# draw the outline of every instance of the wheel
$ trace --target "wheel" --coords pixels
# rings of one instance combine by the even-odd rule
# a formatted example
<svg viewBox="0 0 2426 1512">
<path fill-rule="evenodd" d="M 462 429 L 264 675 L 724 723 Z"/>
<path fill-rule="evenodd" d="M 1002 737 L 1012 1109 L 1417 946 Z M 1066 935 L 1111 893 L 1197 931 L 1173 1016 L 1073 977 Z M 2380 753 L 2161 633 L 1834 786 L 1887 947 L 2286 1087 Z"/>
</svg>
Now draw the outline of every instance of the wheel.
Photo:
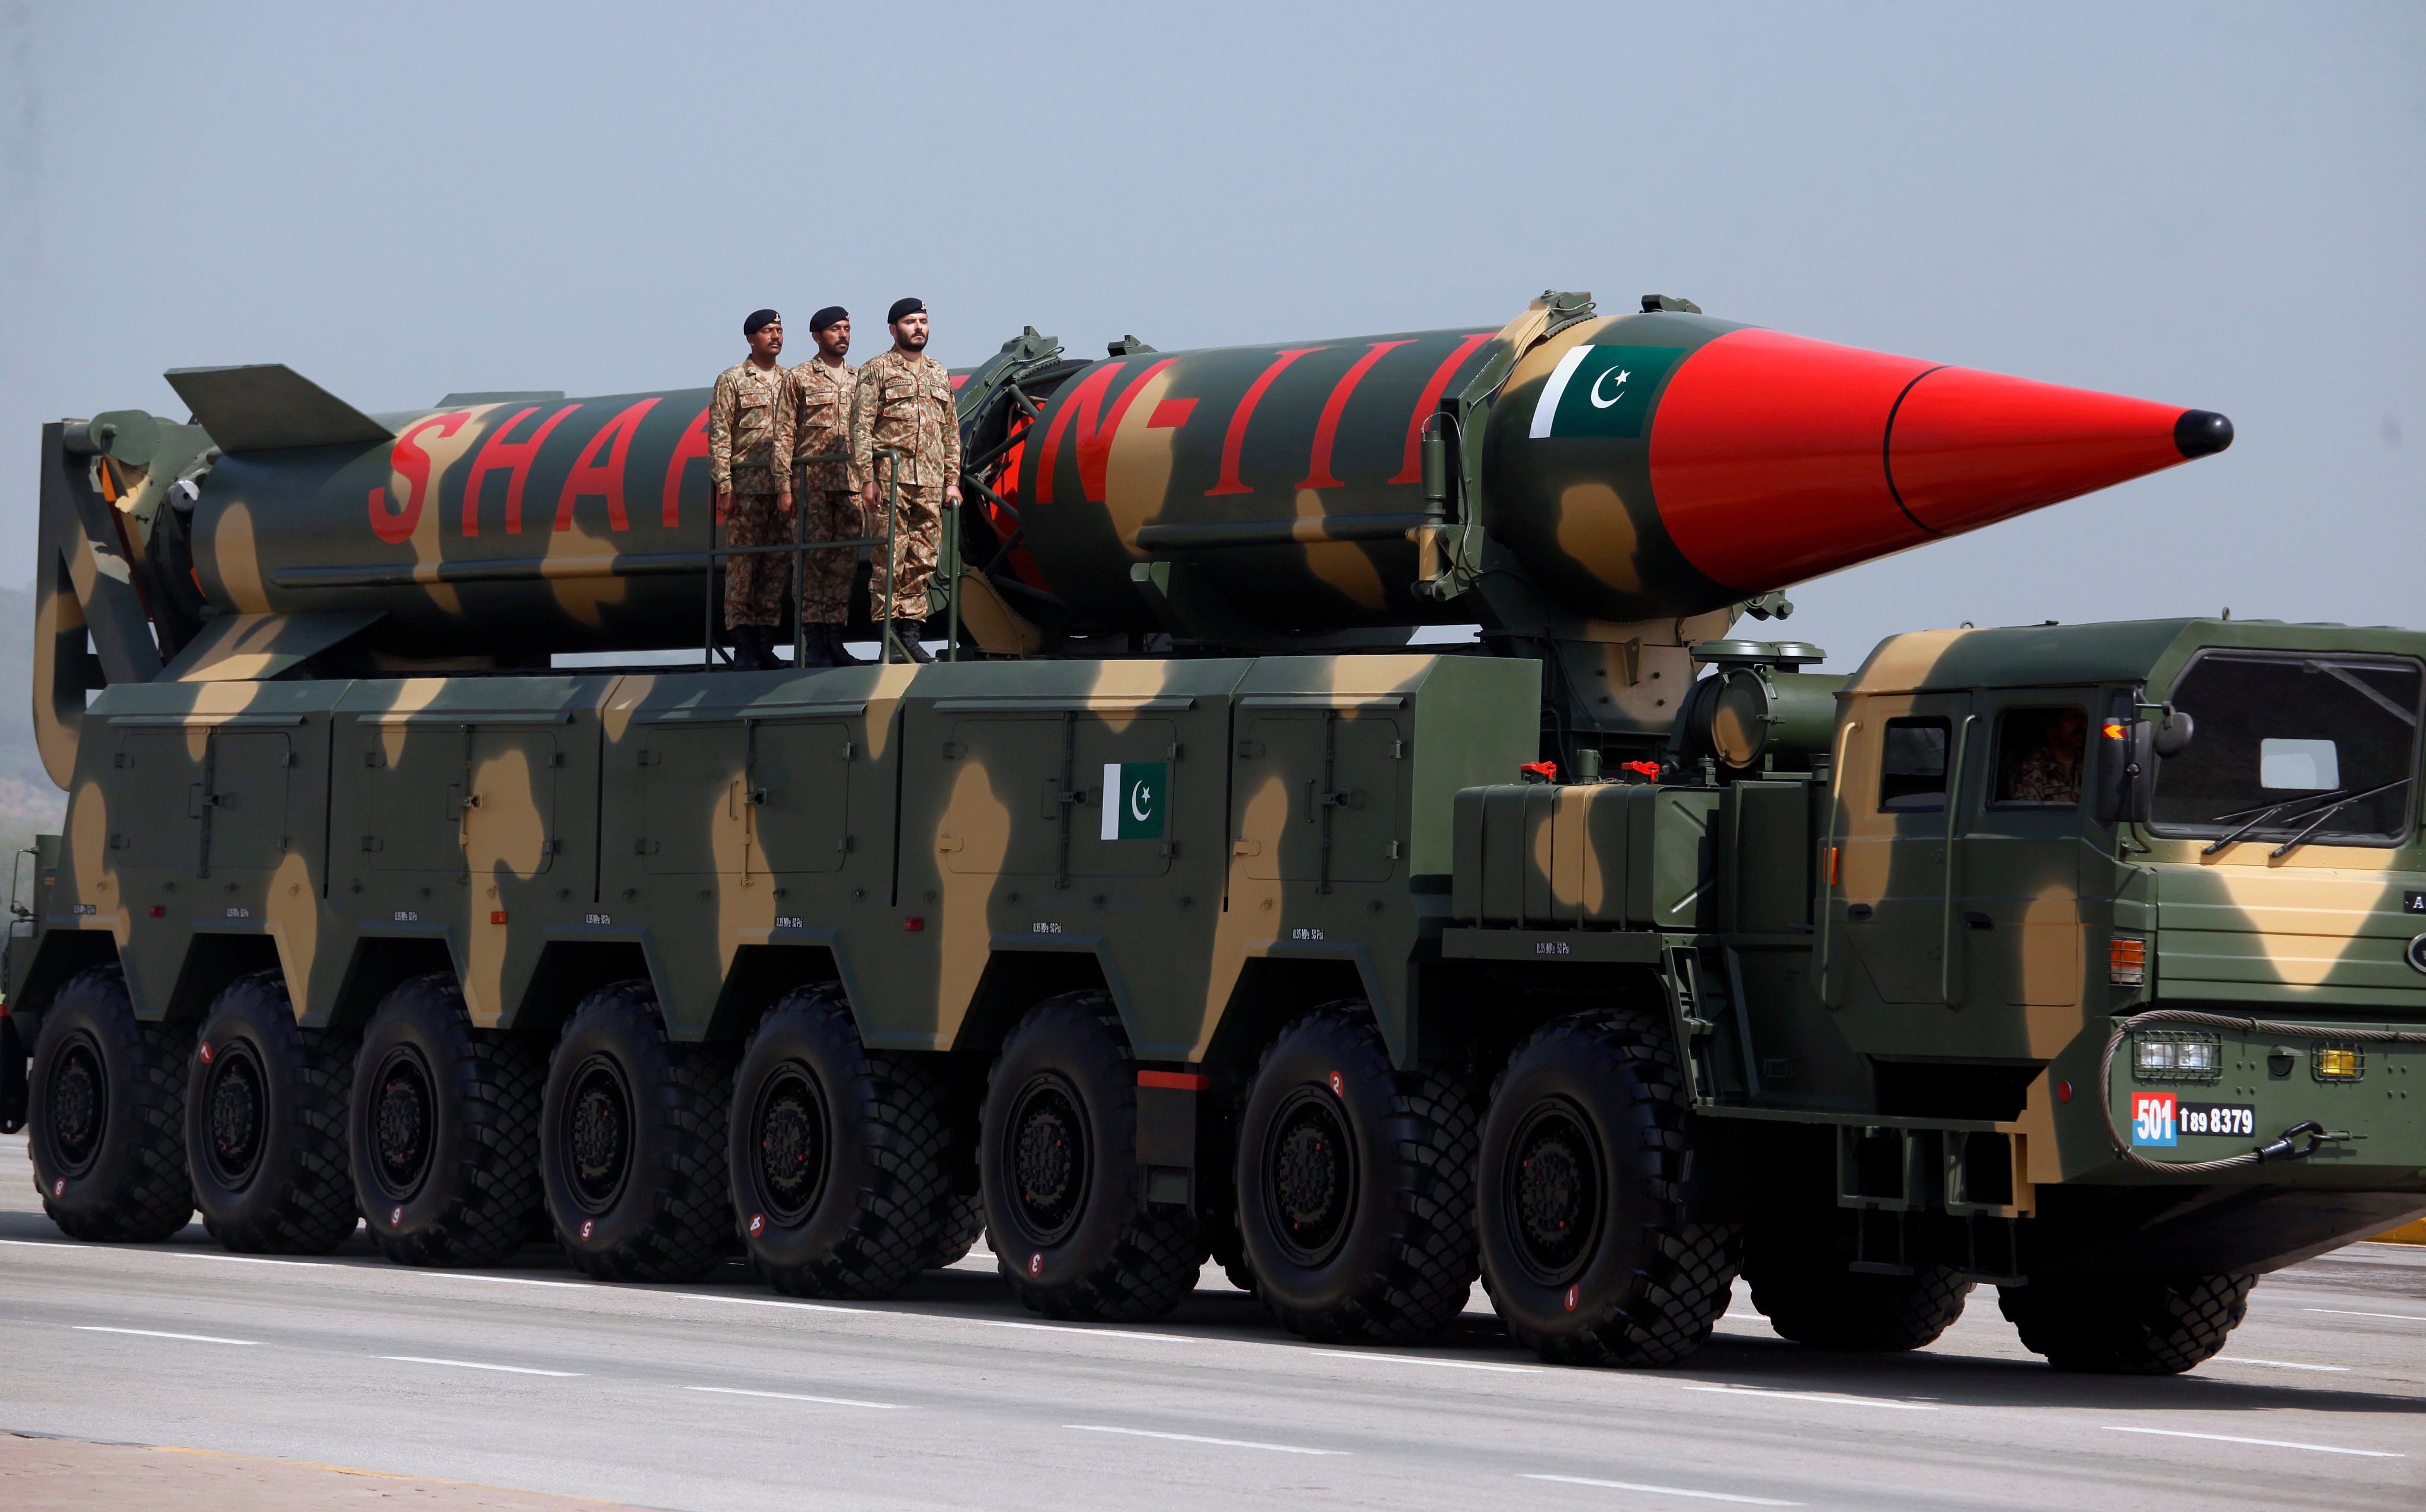
<svg viewBox="0 0 2426 1512">
<path fill-rule="evenodd" d="M 796 1295 L 879 1298 L 898 1293 L 955 1237 L 968 1200 L 952 1195 L 946 1158 L 948 1144 L 946 1087 L 928 1058 L 865 1050 L 840 992 L 828 985 L 789 992 L 767 1015 L 749 1040 L 734 1081 L 729 1153 L 733 1202 L 752 1261 L 777 1289 Z"/>
<path fill-rule="evenodd" d="M 2258 1277 L 2253 1275 L 2193 1276 L 2132 1274 L 2069 1274 L 2032 1277 L 2027 1286 L 1999 1289 L 1999 1310 L 2016 1326 L 2024 1345 L 2060 1370 L 2080 1373 L 2150 1375 L 2184 1373 L 2216 1354 L 2246 1315 L 2247 1299 Z"/>
<path fill-rule="evenodd" d="M 1031 1010 L 1009 1034 L 992 1071 L 981 1117 L 980 1167 L 987 1228 L 1002 1272 L 1025 1306 L 1054 1318 L 1134 1320 L 1160 1316 L 1190 1293 L 1205 1252 L 1192 1218 L 1184 1209 L 1148 1206 L 1136 1153 L 1136 1067 L 1116 1014 L 1101 991 L 1054 997 Z"/>
<path fill-rule="evenodd" d="M 1478 1160 L 1477 1210 L 1482 1274 L 1513 1339 L 1553 1363 L 1653 1366 L 1679 1361 L 1704 1343 L 1727 1304 L 1741 1248 L 1739 1226 L 1697 1221 L 1686 1206 L 1687 1100 L 1677 1056 L 1662 1018 L 1647 1013 L 1570 1016 L 1548 1023 L 1518 1046 L 1494 1088 Z"/>
<path fill-rule="evenodd" d="M 539 1122 L 542 1065 L 532 1046 L 498 1032 L 475 1029 L 452 973 L 441 972 L 405 981 L 389 991 L 367 1026 L 354 1059 L 348 1115 L 350 1175 L 354 1193 L 372 1239 L 391 1261 L 416 1266 L 473 1267 L 497 1264 L 530 1239 L 550 1237 L 540 1179 Z"/>
<path fill-rule="evenodd" d="M 1236 1185 L 1243 1260 L 1268 1309 L 1291 1331 L 1312 1339 L 1414 1342 L 1431 1335 L 1463 1309 L 1477 1273 L 1472 1169 L 1478 1132 L 1470 1101 L 1454 1083 L 1431 1072 L 1395 1070 L 1380 1035 L 1357 1004 L 1317 1010 L 1288 1023 L 1267 1050 L 1249 1092 L 1237 1144 Z"/>
<path fill-rule="evenodd" d="M 352 1233 L 359 1219 L 347 1149 L 347 1107 L 354 1046 L 348 1036 L 299 1027 L 283 976 L 273 969 L 238 977 L 220 991 L 202 1022 L 186 1075 L 184 1133 L 195 1197 L 211 1235 L 238 1253 L 316 1254 L 329 1252 Z"/>
<path fill-rule="evenodd" d="M 1823 1244 L 1797 1244 L 1805 1236 L 1755 1231 L 1748 1244 L 1743 1267 L 1755 1305 L 1782 1337 L 1811 1347 L 1862 1351 L 1910 1351 L 1934 1341 L 1961 1314 L 1974 1285 L 1942 1265 L 1917 1265 L 1912 1276 L 1899 1277 L 1851 1272 Z"/>
<path fill-rule="evenodd" d="M 706 1046 L 671 1046 L 665 1036 L 653 989 L 642 980 L 600 988 L 574 1008 L 551 1058 L 542 1098 L 541 1164 L 548 1209 L 574 1266 L 601 1280 L 675 1281 L 696 1278 L 717 1264 L 730 1249 L 734 1224 L 726 1161 L 727 1117 L 733 1083 L 731 1058 Z"/>
<path fill-rule="evenodd" d="M 62 984 L 44 1014 L 30 1074 L 29 1152 L 46 1214 L 69 1237 L 96 1242 L 157 1242 L 184 1229 L 193 1211 L 193 1188 L 186 1167 L 184 1133 L 185 1062 L 191 1041 L 190 1028 L 138 1023 L 118 967 L 86 967 Z"/>
<path fill-rule="evenodd" d="M 955 1195 L 947 1199 L 945 1222 L 922 1263 L 921 1270 L 946 1269 L 966 1258 L 984 1232 L 984 1214 L 982 1197 L 976 1194 Z"/>
</svg>

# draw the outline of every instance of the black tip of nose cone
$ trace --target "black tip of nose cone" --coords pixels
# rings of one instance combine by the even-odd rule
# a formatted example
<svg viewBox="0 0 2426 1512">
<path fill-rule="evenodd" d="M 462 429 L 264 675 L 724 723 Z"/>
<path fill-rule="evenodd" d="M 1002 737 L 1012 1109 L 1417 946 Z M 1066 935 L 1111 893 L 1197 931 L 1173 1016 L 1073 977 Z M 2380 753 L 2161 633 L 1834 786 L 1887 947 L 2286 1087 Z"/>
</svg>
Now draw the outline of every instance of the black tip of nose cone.
<svg viewBox="0 0 2426 1512">
<path fill-rule="evenodd" d="M 2232 443 L 2235 433 L 2232 422 L 2222 414 L 2201 410 L 2187 410 L 2177 418 L 2174 434 L 2177 448 L 2185 458 L 2192 459 L 2225 450 Z"/>
</svg>

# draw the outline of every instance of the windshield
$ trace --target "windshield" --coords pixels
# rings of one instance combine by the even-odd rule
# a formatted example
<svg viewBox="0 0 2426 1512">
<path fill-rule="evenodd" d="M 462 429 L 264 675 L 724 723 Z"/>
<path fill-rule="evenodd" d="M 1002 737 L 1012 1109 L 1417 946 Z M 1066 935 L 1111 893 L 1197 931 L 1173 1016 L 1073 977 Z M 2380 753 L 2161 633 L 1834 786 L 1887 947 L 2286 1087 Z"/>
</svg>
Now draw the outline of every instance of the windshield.
<svg viewBox="0 0 2426 1512">
<path fill-rule="evenodd" d="M 2176 683 L 2170 702 L 2195 721 L 2194 738 L 2177 756 L 2159 758 L 2153 825 L 2161 834 L 2219 839 L 2229 836 L 2277 840 L 2299 834 L 2305 843 L 2398 845 L 2408 837 L 2418 767 L 2418 737 L 2426 674 L 2410 660 L 2246 652 L 2208 652 L 2196 658 Z"/>
</svg>

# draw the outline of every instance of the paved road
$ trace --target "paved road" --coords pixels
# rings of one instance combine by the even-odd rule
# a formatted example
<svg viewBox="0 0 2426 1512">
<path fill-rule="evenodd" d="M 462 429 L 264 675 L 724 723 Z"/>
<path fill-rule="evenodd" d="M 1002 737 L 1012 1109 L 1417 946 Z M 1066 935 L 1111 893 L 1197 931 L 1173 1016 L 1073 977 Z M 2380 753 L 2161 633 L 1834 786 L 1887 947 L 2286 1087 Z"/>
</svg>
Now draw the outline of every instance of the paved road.
<svg viewBox="0 0 2426 1512">
<path fill-rule="evenodd" d="M 979 1257 L 882 1306 L 828 1306 L 775 1297 L 736 1265 L 693 1287 L 608 1287 L 579 1280 L 539 1246 L 506 1272 L 429 1274 L 385 1265 L 360 1236 L 325 1261 L 249 1260 L 218 1251 L 196 1227 L 165 1246 L 86 1246 L 64 1242 L 35 1209 L 22 1137 L 0 1141 L 0 1430 L 260 1455 L 663 1507 L 1193 1507 L 1303 1501 L 1344 1506 L 2030 1508 L 2416 1508 L 2426 1504 L 2426 1251 L 2366 1244 L 2268 1279 L 2225 1356 L 2185 1377 L 2149 1381 L 2057 1375 L 2022 1351 L 1987 1292 L 1933 1349 L 1885 1359 L 1804 1351 L 1777 1339 L 1740 1295 L 1713 1345 L 1686 1368 L 1642 1373 L 1548 1369 L 1510 1346 L 1480 1297 L 1451 1337 L 1426 1350 L 1329 1349 L 1288 1340 L 1214 1272 L 1171 1321 L 1134 1329 L 1043 1324 L 1017 1309 Z"/>
</svg>

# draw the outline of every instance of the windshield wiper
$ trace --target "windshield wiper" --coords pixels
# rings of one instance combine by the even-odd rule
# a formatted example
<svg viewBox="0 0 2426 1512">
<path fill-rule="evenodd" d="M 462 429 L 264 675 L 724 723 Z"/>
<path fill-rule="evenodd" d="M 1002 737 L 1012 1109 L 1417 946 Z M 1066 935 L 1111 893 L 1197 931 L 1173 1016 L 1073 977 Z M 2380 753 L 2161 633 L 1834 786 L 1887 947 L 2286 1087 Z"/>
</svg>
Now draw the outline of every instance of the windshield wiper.
<svg viewBox="0 0 2426 1512">
<path fill-rule="evenodd" d="M 2322 802 L 2341 797 L 2345 789 L 2337 789 L 2322 794 L 2307 794 L 2275 804 L 2259 811 L 2240 828 L 2211 843 L 2203 850 L 2202 854 L 2213 854 L 2236 843 L 2285 810 L 2312 802 Z M 2252 811 L 2245 809 L 2216 816 L 2205 822 L 2222 823 Z"/>
<path fill-rule="evenodd" d="M 2350 796 L 2320 811 L 2307 825 L 2270 854 L 2270 858 L 2280 858 L 2305 842 L 2332 815 L 2346 807 L 2406 784 L 2411 779 L 2403 777 L 2367 791 Z"/>
</svg>

